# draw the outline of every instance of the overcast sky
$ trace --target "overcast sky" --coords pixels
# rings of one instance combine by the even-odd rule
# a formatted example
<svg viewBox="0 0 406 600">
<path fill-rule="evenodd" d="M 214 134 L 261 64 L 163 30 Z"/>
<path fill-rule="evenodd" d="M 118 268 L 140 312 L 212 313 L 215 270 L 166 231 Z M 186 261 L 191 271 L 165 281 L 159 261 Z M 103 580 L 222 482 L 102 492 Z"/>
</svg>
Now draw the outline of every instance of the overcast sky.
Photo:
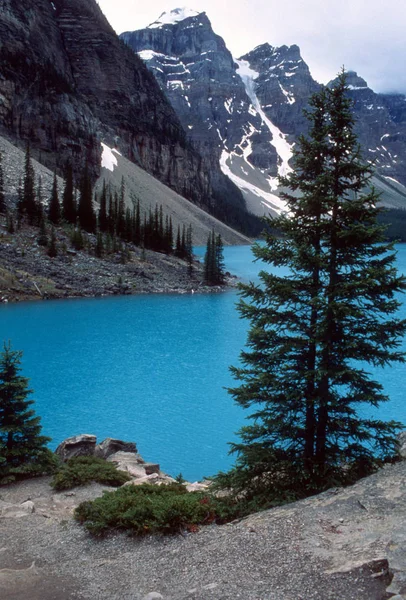
<svg viewBox="0 0 406 600">
<path fill-rule="evenodd" d="M 207 13 L 215 32 L 224 38 L 227 46 L 236 58 L 262 43 L 267 42 L 274 46 L 298 44 L 315 80 L 325 83 L 333 78 L 343 65 L 348 70 L 354 70 L 366 80 L 371 88 L 378 92 L 406 92 L 406 0 L 236 0 L 232 1 L 218 0 L 172 0 L 142 0 L 98 0 L 103 11 L 117 33 L 143 28 L 158 18 L 162 12 L 183 6 Z"/>
</svg>

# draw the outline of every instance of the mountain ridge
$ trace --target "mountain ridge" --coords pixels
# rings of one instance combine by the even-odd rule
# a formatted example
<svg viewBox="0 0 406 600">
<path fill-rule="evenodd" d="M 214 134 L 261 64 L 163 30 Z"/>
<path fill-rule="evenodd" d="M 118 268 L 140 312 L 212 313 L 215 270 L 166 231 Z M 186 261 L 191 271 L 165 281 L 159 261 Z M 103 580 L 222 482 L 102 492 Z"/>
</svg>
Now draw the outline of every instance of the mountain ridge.
<svg viewBox="0 0 406 600">
<path fill-rule="evenodd" d="M 276 176 L 285 172 L 290 159 L 291 149 L 298 136 L 307 132 L 307 121 L 303 113 L 311 94 L 320 89 L 320 85 L 313 79 L 297 45 L 274 47 L 267 42 L 258 46 L 238 59 L 233 58 L 223 39 L 214 32 L 206 12 L 180 18 L 186 11 L 176 10 L 159 18 L 165 22 L 136 31 L 124 33 L 119 37 L 144 59 L 174 108 L 193 145 L 203 154 L 211 155 L 211 165 L 219 161 L 223 172 L 241 189 L 249 209 L 256 214 L 278 213 L 284 208 L 278 197 Z M 354 100 L 354 113 L 357 120 L 356 129 L 367 161 L 374 162 L 378 176 L 387 176 L 397 180 L 406 193 L 406 97 L 401 94 L 375 94 L 355 72 L 349 71 L 349 96 Z M 172 13 L 176 13 L 177 19 L 169 18 Z"/>
</svg>

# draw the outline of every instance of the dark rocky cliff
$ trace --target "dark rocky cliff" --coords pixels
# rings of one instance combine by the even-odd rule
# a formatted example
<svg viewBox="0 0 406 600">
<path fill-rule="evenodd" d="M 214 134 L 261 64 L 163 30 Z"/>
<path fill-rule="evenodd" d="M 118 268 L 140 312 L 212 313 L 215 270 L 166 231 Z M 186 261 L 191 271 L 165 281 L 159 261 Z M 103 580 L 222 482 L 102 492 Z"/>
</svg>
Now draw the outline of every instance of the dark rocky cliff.
<svg viewBox="0 0 406 600">
<path fill-rule="evenodd" d="M 23 146 L 29 140 L 35 156 L 50 168 L 61 167 L 71 158 L 78 171 L 86 157 L 90 159 L 94 173 L 98 171 L 100 163 L 101 139 L 118 146 L 123 154 L 183 195 L 202 205 L 208 204 L 213 201 L 210 176 L 199 155 L 189 144 L 178 118 L 153 77 L 139 58 L 119 40 L 94 0 L 2 0 L 0 14 L 0 131 Z"/>
</svg>

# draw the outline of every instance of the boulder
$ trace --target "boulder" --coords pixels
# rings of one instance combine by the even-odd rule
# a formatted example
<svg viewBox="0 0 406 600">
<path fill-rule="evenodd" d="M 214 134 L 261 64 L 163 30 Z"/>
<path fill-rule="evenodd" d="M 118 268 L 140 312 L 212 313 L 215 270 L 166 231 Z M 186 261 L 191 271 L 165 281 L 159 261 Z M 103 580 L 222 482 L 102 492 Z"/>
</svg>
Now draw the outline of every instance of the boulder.
<svg viewBox="0 0 406 600">
<path fill-rule="evenodd" d="M 105 438 L 100 444 L 96 445 L 95 450 L 95 456 L 105 459 L 107 459 L 109 456 L 118 452 L 137 453 L 136 443 L 130 442 L 126 442 L 121 440 L 110 438 Z"/>
<path fill-rule="evenodd" d="M 171 484 L 176 482 L 176 480 L 169 476 L 162 473 L 152 473 L 152 474 L 141 477 L 125 483 L 124 486 L 133 485 L 135 486 L 144 484 L 165 485 Z"/>
<path fill-rule="evenodd" d="M 400 432 L 397 439 L 398 439 L 398 452 L 400 456 L 402 459 L 406 459 L 406 430 L 401 432 Z"/>
<path fill-rule="evenodd" d="M 31 501 L 26 501 L 20 504 L 14 504 L 3 502 L 0 503 L 0 516 L 4 518 L 18 518 L 25 517 L 35 512 L 35 504 Z"/>
<path fill-rule="evenodd" d="M 65 462 L 71 458 L 81 456 L 93 456 L 95 452 L 96 442 L 96 436 L 88 434 L 82 434 L 68 438 L 61 443 L 54 452 Z"/>
</svg>

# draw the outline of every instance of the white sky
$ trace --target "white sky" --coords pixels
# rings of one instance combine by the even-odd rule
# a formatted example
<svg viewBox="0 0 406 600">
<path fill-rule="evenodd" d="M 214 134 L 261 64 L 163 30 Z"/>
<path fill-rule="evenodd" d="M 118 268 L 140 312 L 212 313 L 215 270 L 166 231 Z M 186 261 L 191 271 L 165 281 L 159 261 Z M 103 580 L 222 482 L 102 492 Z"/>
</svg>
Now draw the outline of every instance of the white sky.
<svg viewBox="0 0 406 600">
<path fill-rule="evenodd" d="M 236 0 L 232 1 L 218 0 L 153 0 L 149 2 L 138 0 L 98 0 L 100 6 L 117 33 L 143 28 L 158 18 L 161 13 L 185 5 L 197 11 L 205 11 L 216 33 L 224 38 L 227 46 L 234 56 L 238 57 L 262 43 L 267 42 L 274 46 L 297 44 L 315 79 L 325 83 L 334 77 L 343 65 L 348 70 L 354 70 L 366 80 L 371 88 L 378 92 L 406 92 L 406 0 Z"/>
</svg>

